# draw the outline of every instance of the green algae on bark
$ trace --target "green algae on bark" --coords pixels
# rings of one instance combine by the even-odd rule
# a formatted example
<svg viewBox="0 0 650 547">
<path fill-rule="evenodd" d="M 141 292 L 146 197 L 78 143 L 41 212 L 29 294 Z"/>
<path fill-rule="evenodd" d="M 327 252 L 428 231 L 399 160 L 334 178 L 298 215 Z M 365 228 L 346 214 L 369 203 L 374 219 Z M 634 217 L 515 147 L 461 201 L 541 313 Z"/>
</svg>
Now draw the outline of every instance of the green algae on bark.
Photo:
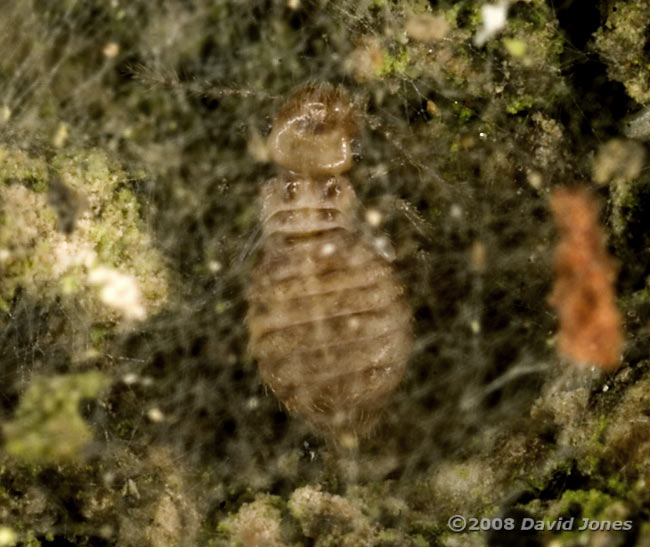
<svg viewBox="0 0 650 547">
<path fill-rule="evenodd" d="M 646 35 L 650 21 L 650 3 L 646 0 L 641 0 L 630 2 L 624 0 L 606 3 L 607 19 L 595 34 L 595 47 L 607 65 L 609 78 L 622 82 L 629 96 L 640 104 L 644 105 L 650 103 L 650 57 L 645 46 Z"/>
<path fill-rule="evenodd" d="M 154 248 L 139 216 L 139 204 L 128 186 L 125 173 L 103 153 L 97 150 L 66 151 L 58 153 L 49 161 L 28 155 L 21 150 L 4 147 L 0 151 L 2 182 L 0 186 L 0 263 L 4 269 L 0 281 L 0 301 L 6 309 L 18 289 L 41 298 L 77 298 L 97 321 L 130 317 L 134 309 L 143 308 L 135 317 L 160 309 L 166 300 L 168 289 L 168 275 L 160 255 Z M 131 276 L 142 299 L 132 303 L 130 308 L 117 300 L 104 298 L 92 286 L 92 271 L 101 267 L 110 268 L 125 276 Z M 62 192 L 73 198 L 58 199 Z"/>
<path fill-rule="evenodd" d="M 82 399 L 98 397 L 108 386 L 108 379 L 99 372 L 89 372 L 70 375 L 34 378 L 21 399 L 14 419 L 3 425 L 3 433 L 6 439 L 5 450 L 20 460 L 49 463 L 74 459 L 92 437 L 92 431 L 79 412 L 79 406 Z"/>
</svg>

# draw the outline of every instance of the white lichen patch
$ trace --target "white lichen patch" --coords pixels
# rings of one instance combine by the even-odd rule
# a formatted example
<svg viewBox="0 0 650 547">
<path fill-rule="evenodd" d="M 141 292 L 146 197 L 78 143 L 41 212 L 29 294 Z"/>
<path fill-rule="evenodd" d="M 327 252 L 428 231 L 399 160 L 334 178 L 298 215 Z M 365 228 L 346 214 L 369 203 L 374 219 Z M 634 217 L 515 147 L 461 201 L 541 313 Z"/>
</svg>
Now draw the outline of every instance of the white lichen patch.
<svg viewBox="0 0 650 547">
<path fill-rule="evenodd" d="M 138 203 L 130 190 L 125 186 L 126 176 L 120 169 L 111 165 L 105 155 L 98 151 L 85 151 L 56 155 L 51 165 L 67 189 L 75 193 L 84 207 L 76 211 L 64 211 L 75 219 L 70 233 L 59 228 L 59 211 L 47 191 L 50 181 L 46 165 L 20 151 L 0 149 L 0 163 L 5 168 L 4 184 L 0 184 L 0 247 L 2 251 L 2 276 L 0 280 L 0 304 L 6 308 L 19 289 L 39 299 L 52 300 L 61 296 L 73 298 L 97 321 L 114 320 L 140 320 L 163 305 L 168 295 L 168 276 L 159 253 L 152 248 L 150 238 L 138 214 Z"/>
<path fill-rule="evenodd" d="M 357 507 L 343 497 L 324 492 L 317 486 L 305 486 L 294 491 L 288 503 L 289 508 L 294 517 L 300 522 L 302 530 L 305 536 L 313 538 L 327 536 L 332 543 L 336 540 L 342 541 L 343 537 L 354 532 L 356 537 L 359 533 L 368 538 L 373 532 L 373 528 L 367 516 Z"/>
<path fill-rule="evenodd" d="M 482 27 L 476 35 L 474 39 L 475 46 L 482 47 L 486 42 L 495 36 L 506 26 L 507 20 L 508 2 L 503 1 L 493 4 L 486 4 L 481 7 L 482 23 Z"/>
<path fill-rule="evenodd" d="M 435 15 L 427 13 L 412 14 L 406 22 L 405 29 L 407 35 L 414 40 L 425 42 L 441 40 L 446 36 L 449 30 L 449 25 L 445 18 L 442 14 Z"/>
<path fill-rule="evenodd" d="M 344 546 L 389 544 L 393 545 L 412 546 L 421 545 L 421 538 L 409 536 L 396 529 L 383 528 L 374 521 L 372 508 L 359 497 L 361 492 L 353 488 L 350 493 L 350 498 L 323 492 L 320 487 L 310 485 L 295 490 L 289 499 L 288 506 L 291 513 L 299 522 L 304 535 L 315 540 L 315 545 L 339 545 Z"/>
<path fill-rule="evenodd" d="M 592 178 L 598 184 L 603 185 L 612 182 L 618 186 L 628 181 L 632 181 L 640 175 L 644 165 L 645 159 L 645 149 L 640 143 L 630 140 L 616 138 L 608 141 L 599 147 L 598 151 L 594 159 L 592 169 Z"/>
<path fill-rule="evenodd" d="M 160 546 L 171 545 L 180 541 L 183 530 L 182 527 L 182 520 L 176 504 L 170 495 L 166 494 L 162 498 L 156 510 L 153 522 L 148 531 L 148 535 L 153 545 Z"/>
<path fill-rule="evenodd" d="M 548 169 L 558 160 L 556 151 L 562 147 L 565 140 L 563 127 L 555 120 L 539 112 L 532 114 L 532 120 L 540 131 L 535 136 L 534 151 L 534 157 L 537 164 L 544 169 Z"/>
<path fill-rule="evenodd" d="M 92 285 L 96 285 L 100 287 L 100 298 L 105 305 L 118 311 L 126 318 L 130 320 L 143 320 L 146 316 L 146 312 L 143 305 L 139 287 L 134 277 L 120 272 L 114 269 L 100 266 L 90 270 L 88 277 L 88 282 Z"/>
<path fill-rule="evenodd" d="M 631 116 L 630 116 L 623 120 L 623 125 L 622 129 L 625 136 L 631 139 L 647 140 L 650 135 L 650 108 L 643 108 L 643 109 Z"/>
<path fill-rule="evenodd" d="M 442 515 L 447 516 L 458 513 L 468 500 L 472 500 L 472 510 L 478 513 L 483 511 L 492 504 L 499 495 L 497 488 L 498 481 L 494 471 L 489 465 L 477 459 L 457 464 L 443 464 L 438 467 L 430 480 L 431 493 L 434 491 L 438 509 Z"/>
<path fill-rule="evenodd" d="M 281 513 L 277 506 L 277 499 L 269 495 L 260 495 L 255 501 L 243 505 L 238 512 L 219 524 L 219 531 L 223 534 L 230 536 L 228 545 L 239 546 L 255 546 L 280 547 L 286 545 L 281 536 Z"/>
<path fill-rule="evenodd" d="M 633 193 L 644 166 L 646 155 L 644 146 L 635 141 L 616 138 L 608 141 L 600 146 L 592 164 L 592 178 L 598 185 L 609 185 L 612 204 L 611 221 L 611 227 L 615 234 L 620 235 L 624 233 L 627 227 L 627 223 L 625 210 L 626 204 L 634 202 Z"/>
<path fill-rule="evenodd" d="M 382 50 L 381 43 L 379 39 L 373 36 L 364 36 L 359 41 L 359 45 L 353 50 L 344 63 L 344 67 L 345 71 L 353 75 L 356 81 L 361 83 L 371 81 L 377 78 L 381 72 L 384 60 L 384 54 Z"/>
<path fill-rule="evenodd" d="M 52 253 L 54 261 L 52 268 L 53 275 L 59 277 L 72 268 L 82 266 L 86 268 L 91 268 L 97 261 L 97 254 L 90 244 L 78 241 L 74 238 L 62 236 L 54 239 L 52 247 Z"/>
</svg>

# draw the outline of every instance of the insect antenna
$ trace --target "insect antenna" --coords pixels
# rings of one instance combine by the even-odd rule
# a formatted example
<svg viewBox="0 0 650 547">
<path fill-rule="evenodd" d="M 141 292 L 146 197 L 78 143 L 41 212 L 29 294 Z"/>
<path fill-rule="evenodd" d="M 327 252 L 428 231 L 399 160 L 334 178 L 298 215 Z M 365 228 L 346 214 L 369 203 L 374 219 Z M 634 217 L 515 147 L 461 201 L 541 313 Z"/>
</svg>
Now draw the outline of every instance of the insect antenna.
<svg viewBox="0 0 650 547">
<path fill-rule="evenodd" d="M 230 85 L 221 84 L 193 77 L 187 80 L 179 76 L 178 72 L 169 68 L 155 68 L 139 63 L 127 68 L 134 79 L 151 86 L 161 86 L 169 89 L 182 91 L 191 95 L 209 99 L 217 99 L 229 96 L 249 97 L 266 100 L 275 100 L 279 97 L 264 91 Z"/>
</svg>

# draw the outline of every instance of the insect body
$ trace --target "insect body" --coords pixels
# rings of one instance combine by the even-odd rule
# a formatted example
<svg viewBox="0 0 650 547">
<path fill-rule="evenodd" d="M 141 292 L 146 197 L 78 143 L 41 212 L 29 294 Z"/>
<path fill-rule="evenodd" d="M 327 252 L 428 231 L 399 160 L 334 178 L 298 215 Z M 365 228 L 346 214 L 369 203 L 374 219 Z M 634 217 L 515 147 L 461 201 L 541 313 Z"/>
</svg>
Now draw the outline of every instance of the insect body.
<svg viewBox="0 0 650 547">
<path fill-rule="evenodd" d="M 282 173 L 265 184 L 261 193 L 262 242 L 248 293 L 249 308 L 247 322 L 250 333 L 250 352 L 257 360 L 262 378 L 291 412 L 299 414 L 317 429 L 335 435 L 362 434 L 371 428 L 402 377 L 411 350 L 410 311 L 393 267 L 358 230 L 358 199 L 349 180 L 341 175 L 352 163 L 351 138 L 356 127 L 350 101 L 343 91 L 328 85 L 309 85 L 298 91 L 277 113 L 269 140 L 271 158 L 284 169 Z"/>
</svg>

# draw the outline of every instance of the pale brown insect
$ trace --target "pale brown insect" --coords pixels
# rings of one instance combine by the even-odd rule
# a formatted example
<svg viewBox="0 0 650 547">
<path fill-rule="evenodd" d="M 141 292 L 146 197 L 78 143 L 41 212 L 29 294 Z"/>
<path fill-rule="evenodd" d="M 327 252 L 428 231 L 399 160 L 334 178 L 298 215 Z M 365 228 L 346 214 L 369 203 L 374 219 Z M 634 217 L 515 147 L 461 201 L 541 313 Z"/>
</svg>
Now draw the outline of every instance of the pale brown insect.
<svg viewBox="0 0 650 547">
<path fill-rule="evenodd" d="M 412 347 L 411 314 L 393 266 L 361 231 L 358 216 L 360 203 L 348 179 L 340 175 L 352 165 L 351 139 L 358 126 L 352 104 L 345 91 L 327 84 L 302 86 L 277 112 L 268 142 L 271 159 L 283 169 L 278 176 L 266 182 L 261 191 L 261 244 L 248 292 L 249 309 L 247 319 L 250 336 L 250 352 L 257 361 L 262 379 L 292 413 L 298 414 L 317 429 L 335 436 L 365 434 L 371 429 L 402 377 Z"/>
</svg>

